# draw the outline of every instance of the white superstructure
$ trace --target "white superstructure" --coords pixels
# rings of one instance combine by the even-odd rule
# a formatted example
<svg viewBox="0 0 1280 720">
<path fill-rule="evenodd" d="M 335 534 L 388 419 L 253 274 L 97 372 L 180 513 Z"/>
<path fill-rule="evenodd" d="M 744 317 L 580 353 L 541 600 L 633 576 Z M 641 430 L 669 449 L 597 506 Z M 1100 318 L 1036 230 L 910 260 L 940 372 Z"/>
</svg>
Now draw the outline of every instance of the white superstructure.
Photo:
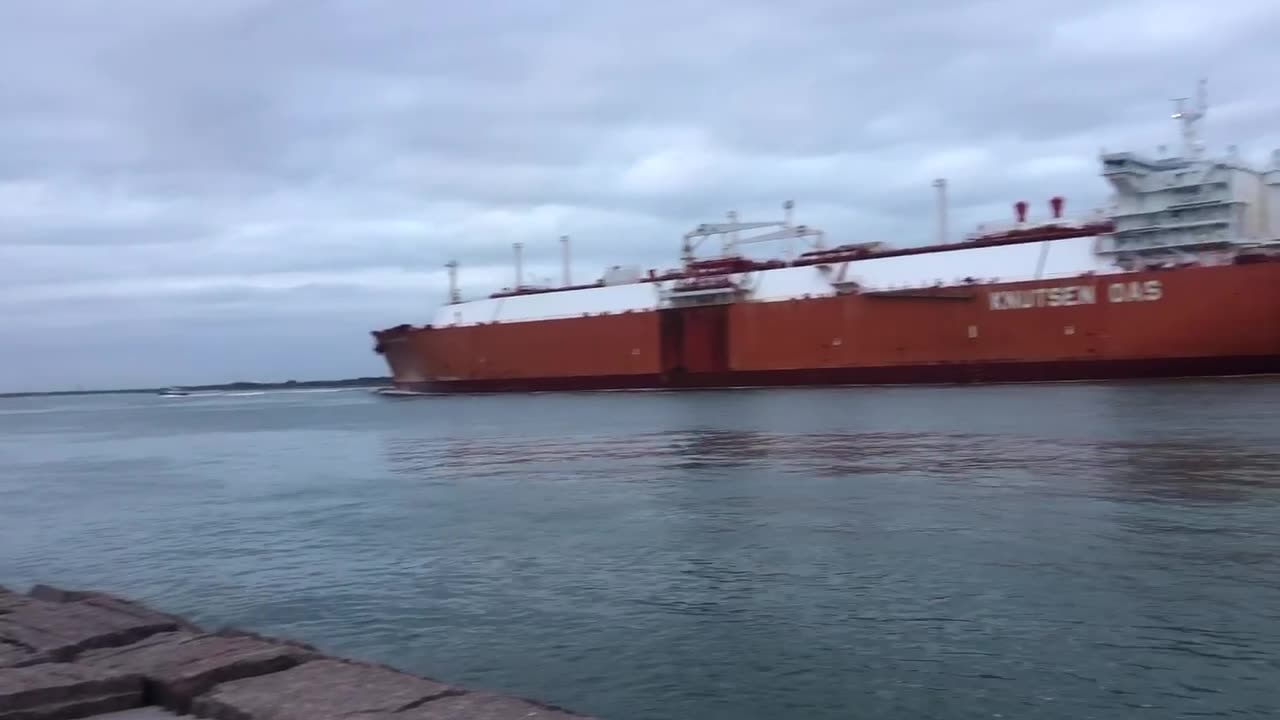
<svg viewBox="0 0 1280 720">
<path fill-rule="evenodd" d="M 1228 249 L 1241 243 L 1273 242 L 1280 237 L 1280 151 L 1274 152 L 1268 170 L 1257 169 L 1240 158 L 1233 146 L 1224 157 L 1206 157 L 1197 126 L 1208 110 L 1203 80 L 1198 88 L 1195 106 L 1188 109 L 1185 98 L 1178 98 L 1174 117 L 1182 124 L 1182 153 L 1152 158 L 1131 152 L 1102 153 L 1103 175 L 1115 189 L 1114 207 L 1110 214 L 1117 227 L 1100 242 L 1099 251 L 1123 262 L 1140 254 L 1145 258 L 1163 255 L 1173 260 L 1194 259 L 1207 252 Z"/>
</svg>

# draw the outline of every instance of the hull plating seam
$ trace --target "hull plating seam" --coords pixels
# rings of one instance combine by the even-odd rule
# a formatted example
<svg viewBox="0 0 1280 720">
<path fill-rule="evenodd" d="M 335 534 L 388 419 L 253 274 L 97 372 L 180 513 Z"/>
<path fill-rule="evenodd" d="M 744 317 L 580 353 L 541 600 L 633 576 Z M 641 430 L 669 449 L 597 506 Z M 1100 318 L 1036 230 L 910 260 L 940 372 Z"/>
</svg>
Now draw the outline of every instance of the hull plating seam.
<svg viewBox="0 0 1280 720">
<path fill-rule="evenodd" d="M 397 383 L 398 388 L 427 392 L 515 392 L 632 389 L 706 389 L 715 388 L 856 385 L 956 384 L 1061 381 L 1265 375 L 1280 373 L 1280 355 L 1253 356 L 1035 362 L 975 363 L 943 363 L 926 365 L 690 373 L 679 376 L 643 375 L 561 377 Z"/>
</svg>

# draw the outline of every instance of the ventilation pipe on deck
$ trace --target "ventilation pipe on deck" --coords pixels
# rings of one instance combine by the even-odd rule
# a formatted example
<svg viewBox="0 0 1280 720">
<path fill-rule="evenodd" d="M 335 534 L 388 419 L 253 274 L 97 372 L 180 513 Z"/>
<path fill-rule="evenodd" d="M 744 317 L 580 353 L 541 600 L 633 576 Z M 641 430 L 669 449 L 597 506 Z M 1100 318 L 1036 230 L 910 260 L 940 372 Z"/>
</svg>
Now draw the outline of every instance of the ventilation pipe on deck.
<svg viewBox="0 0 1280 720">
<path fill-rule="evenodd" d="M 1060 219 L 1062 215 L 1064 199 L 1060 196 L 1055 196 L 1050 199 L 1050 201 L 1052 216 L 1055 219 Z"/>
<path fill-rule="evenodd" d="M 945 178 L 939 178 L 934 180 L 933 185 L 936 189 L 937 193 L 937 244 L 945 244 L 947 241 L 947 199 L 946 192 L 947 182 Z"/>
<path fill-rule="evenodd" d="M 727 220 L 731 229 L 723 238 L 721 252 L 722 257 L 728 257 L 731 248 L 736 251 L 737 242 L 739 238 L 739 234 L 735 226 L 738 222 L 738 216 L 736 211 L 731 210 L 727 212 Z"/>
<path fill-rule="evenodd" d="M 1015 211 L 1018 225 L 1026 222 L 1028 205 L 1026 201 L 1019 200 L 1015 204 Z"/>
<path fill-rule="evenodd" d="M 513 246 L 515 261 L 515 283 L 512 290 L 519 290 L 522 286 L 523 271 L 522 262 L 522 250 L 523 244 L 517 241 Z"/>
<path fill-rule="evenodd" d="M 454 259 L 445 264 L 448 269 L 449 289 L 449 304 L 455 304 L 461 302 L 457 279 L 457 274 L 458 262 Z"/>
<path fill-rule="evenodd" d="M 560 238 L 562 253 L 562 285 L 566 287 L 571 286 L 570 254 L 569 235 L 562 235 Z"/>
</svg>

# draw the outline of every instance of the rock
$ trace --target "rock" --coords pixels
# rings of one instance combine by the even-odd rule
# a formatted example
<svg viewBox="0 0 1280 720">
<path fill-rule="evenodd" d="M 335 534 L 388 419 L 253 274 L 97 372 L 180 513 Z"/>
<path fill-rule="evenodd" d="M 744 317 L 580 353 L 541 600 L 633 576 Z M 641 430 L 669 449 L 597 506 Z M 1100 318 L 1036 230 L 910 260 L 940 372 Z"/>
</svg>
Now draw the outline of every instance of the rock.
<svg viewBox="0 0 1280 720">
<path fill-rule="evenodd" d="M 0 585 L 0 614 L 4 614 L 13 608 L 28 601 L 28 598 L 24 595 L 11 591 Z"/>
<path fill-rule="evenodd" d="M 24 646 L 0 638 L 0 669 L 25 665 L 29 664 L 38 656 L 33 652 Z"/>
<path fill-rule="evenodd" d="M 94 716 L 93 720 L 175 720 L 184 717 L 158 707 L 148 706 L 149 707 L 136 708 Z"/>
<path fill-rule="evenodd" d="M 118 719 L 166 716 L 162 708 L 215 720 L 573 720 L 584 716 L 533 701 L 467 690 L 377 664 L 329 658 L 310 645 L 230 628 L 208 633 L 188 621 L 112 595 L 38 585 L 25 595 L 0 587 L 0 720 L 66 720 L 119 712 Z"/>
<path fill-rule="evenodd" d="M 573 713 L 563 709 L 527 700 L 480 692 L 469 692 L 461 695 L 448 696 L 433 700 L 413 709 L 393 715 L 384 714 L 358 715 L 352 716 L 350 720 L 362 718 L 368 720 L 591 720 L 585 716 Z"/>
<path fill-rule="evenodd" d="M 175 624 L 180 629 L 192 632 L 203 632 L 203 629 L 179 616 L 160 612 L 137 602 L 106 593 L 89 591 L 68 590 L 37 583 L 28 593 L 29 597 L 48 602 L 61 603 L 79 603 L 134 616 L 140 620 L 161 623 L 169 622 Z"/>
<path fill-rule="evenodd" d="M 211 634 L 222 637 L 239 638 L 248 638 L 272 644 L 287 645 L 296 649 L 303 650 L 316 655 L 322 654 L 315 646 L 301 641 L 287 638 L 276 638 L 263 635 L 255 632 L 233 627 L 222 627 Z"/>
<path fill-rule="evenodd" d="M 69 660 L 83 650 L 129 644 L 157 633 L 178 630 L 179 622 L 159 616 L 148 617 L 133 610 L 128 611 L 89 600 L 82 600 L 58 603 L 20 596 L 16 599 L 6 596 L 0 614 L 0 665 L 13 666 L 47 661 L 56 662 Z"/>
<path fill-rule="evenodd" d="M 136 707 L 143 705 L 143 679 L 137 674 L 100 669 L 65 663 L 46 663 L 34 667 L 0 668 L 0 720 L 63 720 Z"/>
<path fill-rule="evenodd" d="M 0 720 L 75 720 L 92 717 L 98 720 L 105 718 L 107 713 L 118 713 L 132 710 L 138 707 L 136 698 L 130 694 L 119 696 L 108 696 L 78 701 L 73 701 L 24 710 L 17 710 L 9 713 L 0 712 Z"/>
<path fill-rule="evenodd" d="M 0 668 L 12 667 L 31 660 L 36 655 L 31 647 L 12 638 L 0 634 Z M 3 586 L 0 586 L 0 621 L 15 609 L 24 605 L 29 601 L 25 596 L 9 590 Z"/>
<path fill-rule="evenodd" d="M 456 688 L 379 665 L 323 658 L 281 672 L 222 684 L 192 702 L 191 712 L 197 716 L 222 720 L 328 720 L 362 714 L 368 717 L 411 710 L 442 697 L 463 692 Z"/>
<path fill-rule="evenodd" d="M 86 651 L 77 656 L 76 663 L 104 671 L 131 672 L 145 677 L 148 701 L 180 713 L 189 713 L 193 699 L 219 684 L 283 671 L 315 658 L 317 654 L 289 643 L 272 642 L 245 635 L 211 634 L 194 634 L 186 632 L 173 632 L 153 635 L 132 645 Z"/>
</svg>

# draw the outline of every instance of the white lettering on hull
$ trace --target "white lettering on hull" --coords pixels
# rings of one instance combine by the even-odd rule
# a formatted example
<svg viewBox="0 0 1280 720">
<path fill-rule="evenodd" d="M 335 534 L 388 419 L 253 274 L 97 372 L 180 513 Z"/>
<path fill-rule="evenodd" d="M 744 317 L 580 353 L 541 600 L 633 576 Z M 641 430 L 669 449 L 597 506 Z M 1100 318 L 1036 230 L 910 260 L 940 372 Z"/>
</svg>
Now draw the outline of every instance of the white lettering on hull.
<svg viewBox="0 0 1280 720">
<path fill-rule="evenodd" d="M 992 310 L 1002 310 L 1089 305 L 1099 302 L 1097 288 L 1092 285 L 1079 285 L 1017 290 L 993 291 L 989 293 L 989 305 Z M 1109 284 L 1105 298 L 1109 303 L 1158 301 L 1164 296 L 1161 280 L 1151 280 L 1143 282 L 1134 281 Z"/>
<path fill-rule="evenodd" d="M 1132 302 L 1147 302 L 1160 300 L 1163 296 L 1163 290 L 1161 282 L 1157 280 L 1141 282 L 1134 281 L 1109 284 L 1108 289 L 1108 300 L 1113 303 Z"/>
<path fill-rule="evenodd" d="M 1096 287 L 1089 285 L 1083 286 L 1065 286 L 1024 290 L 994 291 L 989 294 L 990 306 L 992 310 L 997 310 L 1084 305 L 1096 303 Z"/>
</svg>

